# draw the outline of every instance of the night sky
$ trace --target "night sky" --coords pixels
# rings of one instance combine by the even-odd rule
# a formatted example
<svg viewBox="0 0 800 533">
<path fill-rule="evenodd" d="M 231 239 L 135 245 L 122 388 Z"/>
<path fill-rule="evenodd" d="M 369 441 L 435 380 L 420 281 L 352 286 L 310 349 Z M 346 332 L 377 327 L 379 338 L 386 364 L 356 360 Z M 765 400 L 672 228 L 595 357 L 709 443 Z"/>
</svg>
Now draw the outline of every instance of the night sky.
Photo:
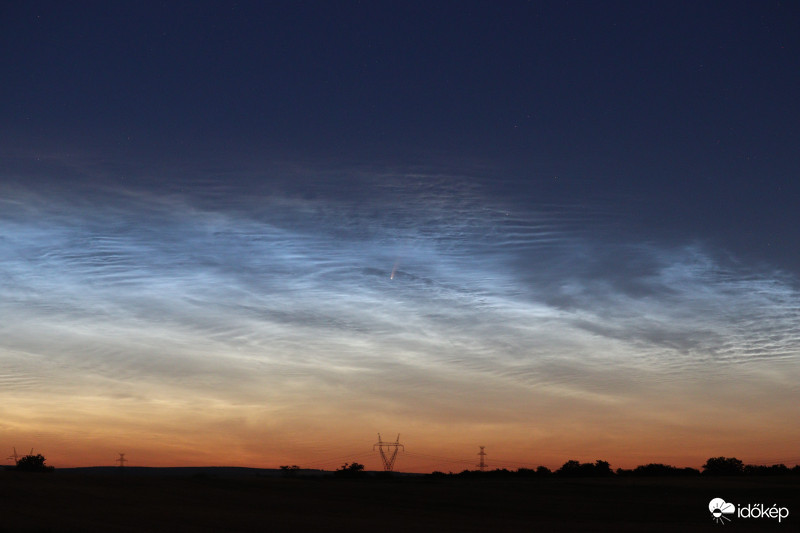
<svg viewBox="0 0 800 533">
<path fill-rule="evenodd" d="M 120 451 L 135 465 L 321 466 L 330 469 L 357 457 L 370 469 L 380 468 L 371 444 L 399 433 L 407 451 L 396 466 L 405 471 L 462 470 L 477 462 L 478 445 L 486 446 L 489 466 L 559 466 L 566 460 L 609 460 L 614 468 L 656 462 L 698 467 L 710 456 L 736 456 L 747 463 L 800 462 L 800 4 L 788 1 L 656 2 L 464 2 L 67 2 L 5 1 L 0 8 L 0 452 L 33 448 L 57 466 L 112 464 Z"/>
</svg>

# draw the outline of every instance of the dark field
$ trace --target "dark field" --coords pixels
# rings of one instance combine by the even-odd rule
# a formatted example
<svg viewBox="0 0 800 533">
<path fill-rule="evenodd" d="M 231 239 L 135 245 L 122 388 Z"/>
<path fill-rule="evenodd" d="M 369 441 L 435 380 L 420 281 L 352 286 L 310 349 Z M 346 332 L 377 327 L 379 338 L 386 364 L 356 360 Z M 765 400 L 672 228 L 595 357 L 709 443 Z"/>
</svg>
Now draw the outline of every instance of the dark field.
<svg viewBox="0 0 800 533">
<path fill-rule="evenodd" d="M 666 478 L 563 479 L 554 477 L 525 479 L 475 479 L 410 477 L 387 479 L 282 478 L 278 477 L 152 476 L 145 477 L 74 473 L 28 474 L 0 471 L 0 532 L 146 532 L 307 531 L 719 531 L 799 531 L 800 517 L 800 477 Z M 737 504 L 758 503 L 788 507 L 791 515 L 780 524 L 775 519 L 736 519 L 724 526 L 713 523 L 707 505 L 715 496 Z"/>
</svg>

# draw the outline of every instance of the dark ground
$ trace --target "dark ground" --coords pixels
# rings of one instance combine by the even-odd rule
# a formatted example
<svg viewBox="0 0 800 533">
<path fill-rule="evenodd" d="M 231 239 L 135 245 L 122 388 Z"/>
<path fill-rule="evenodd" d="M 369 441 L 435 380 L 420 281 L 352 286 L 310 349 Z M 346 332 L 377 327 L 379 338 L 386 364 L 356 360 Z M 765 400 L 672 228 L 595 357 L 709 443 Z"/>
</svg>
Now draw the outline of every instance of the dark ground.
<svg viewBox="0 0 800 533">
<path fill-rule="evenodd" d="M 61 472 L 38 474 L 0 471 L 0 532 L 181 532 L 264 531 L 592 531 L 718 531 L 722 526 L 713 523 L 707 505 L 714 496 L 739 504 L 758 503 L 788 507 L 791 515 L 780 524 L 771 519 L 732 519 L 725 531 L 800 531 L 800 476 L 716 478 L 582 478 L 477 479 L 408 477 L 392 479 L 361 479 L 253 477 L 227 477 L 202 474 L 187 476 L 129 476 Z"/>
</svg>

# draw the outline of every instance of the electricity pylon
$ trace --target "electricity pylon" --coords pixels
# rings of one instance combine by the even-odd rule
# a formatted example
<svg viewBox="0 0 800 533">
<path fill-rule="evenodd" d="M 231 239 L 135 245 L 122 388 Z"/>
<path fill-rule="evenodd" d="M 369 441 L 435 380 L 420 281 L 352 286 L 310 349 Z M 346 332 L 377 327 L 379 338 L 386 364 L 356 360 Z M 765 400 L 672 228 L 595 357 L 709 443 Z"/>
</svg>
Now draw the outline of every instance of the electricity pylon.
<svg viewBox="0 0 800 533">
<path fill-rule="evenodd" d="M 19 457 L 15 447 L 13 449 L 13 454 L 6 459 L 10 460 L 13 459 L 15 466 L 18 461 Z"/>
<path fill-rule="evenodd" d="M 119 453 L 119 458 L 114 461 L 119 463 L 119 467 L 120 469 L 124 468 L 124 463 L 128 461 L 128 460 L 124 458 L 125 454 L 126 453 Z"/>
<path fill-rule="evenodd" d="M 476 466 L 478 466 L 481 472 L 485 471 L 486 466 L 485 461 L 485 456 L 487 455 L 484 450 L 486 446 L 479 446 L 481 451 L 477 454 L 480 456 L 480 463 Z"/>
<path fill-rule="evenodd" d="M 15 465 L 19 460 L 19 456 L 17 452 L 15 446 L 13 449 L 13 454 L 10 456 L 6 458 L 9 459 L 13 459 Z M 33 449 L 32 447 L 28 455 L 33 455 Z"/>
<path fill-rule="evenodd" d="M 399 447 L 404 449 L 404 446 L 399 443 L 399 433 L 395 442 L 383 442 L 379 433 L 378 435 L 378 442 L 373 446 L 373 450 L 377 447 L 380 453 L 384 467 L 384 471 L 389 472 L 393 471 L 393 468 Z"/>
</svg>

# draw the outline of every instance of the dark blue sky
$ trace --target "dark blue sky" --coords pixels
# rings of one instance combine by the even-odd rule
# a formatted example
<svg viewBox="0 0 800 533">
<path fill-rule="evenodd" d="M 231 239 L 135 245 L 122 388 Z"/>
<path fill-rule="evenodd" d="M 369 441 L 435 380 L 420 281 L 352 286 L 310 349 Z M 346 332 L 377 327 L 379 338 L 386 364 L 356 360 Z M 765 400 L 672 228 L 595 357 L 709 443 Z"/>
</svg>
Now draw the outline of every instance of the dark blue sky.
<svg viewBox="0 0 800 533">
<path fill-rule="evenodd" d="M 501 190 L 519 198 L 593 204 L 601 200 L 620 215 L 621 223 L 666 237 L 719 240 L 723 246 L 795 269 L 800 265 L 796 242 L 800 127 L 799 8 L 794 2 L 93 2 L 5 2 L 0 13 L 4 81 L 1 88 L 4 160 L 53 153 L 98 157 L 130 177 L 185 163 L 225 171 L 276 160 L 319 164 L 451 168 L 503 182 Z"/>
<path fill-rule="evenodd" d="M 798 434 L 797 380 L 800 375 L 800 3 L 775 1 L 551 2 L 7 2 L 0 4 L 0 406 L 3 434 L 59 448 L 63 465 L 101 441 L 113 459 L 119 439 L 140 443 L 131 451 L 168 465 L 180 460 L 208 464 L 223 452 L 245 464 L 294 464 L 326 452 L 325 443 L 350 438 L 342 454 L 376 431 L 414 435 L 432 453 L 449 454 L 453 427 L 462 442 L 502 445 L 508 454 L 556 466 L 568 458 L 675 463 L 698 466 L 711 455 L 738 455 L 745 461 L 794 459 Z M 93 427 L 92 445 L 73 436 Z M 274 456 L 262 455 L 267 436 Z"/>
</svg>

